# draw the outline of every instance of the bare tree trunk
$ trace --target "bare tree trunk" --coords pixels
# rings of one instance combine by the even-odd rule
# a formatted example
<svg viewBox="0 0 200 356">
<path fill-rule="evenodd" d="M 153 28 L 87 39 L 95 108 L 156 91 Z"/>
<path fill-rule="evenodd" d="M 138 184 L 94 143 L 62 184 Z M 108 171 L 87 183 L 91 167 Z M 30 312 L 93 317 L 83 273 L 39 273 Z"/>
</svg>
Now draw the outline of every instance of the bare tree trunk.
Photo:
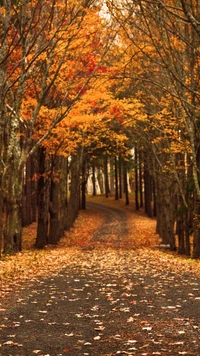
<svg viewBox="0 0 200 356">
<path fill-rule="evenodd" d="M 23 189 L 22 208 L 22 226 L 28 226 L 32 221 L 32 213 L 31 194 L 31 156 L 27 161 L 25 167 L 27 168 L 24 170 L 23 183 Z"/>
<path fill-rule="evenodd" d="M 46 149 L 42 148 L 39 151 L 39 175 L 40 173 L 38 184 L 38 222 L 37 226 L 36 247 L 39 248 L 43 248 L 47 243 L 48 245 L 48 235 L 49 215 L 48 217 L 49 211 L 49 179 L 47 175 L 47 170 L 46 155 L 45 150 Z"/>
<path fill-rule="evenodd" d="M 61 237 L 64 236 L 65 224 L 65 220 L 67 213 L 67 206 L 68 178 L 68 158 L 62 157 L 61 158 L 61 165 L 60 184 L 60 229 Z"/>
<path fill-rule="evenodd" d="M 51 181 L 50 208 L 49 207 L 50 217 L 49 236 L 48 243 L 51 244 L 57 244 L 59 241 L 61 236 L 60 215 L 60 186 L 61 164 L 61 157 L 56 157 L 54 156 L 52 163 L 52 177 Z"/>
<path fill-rule="evenodd" d="M 143 153 L 139 152 L 139 185 L 140 201 L 140 208 L 143 208 L 144 205 L 143 200 L 143 175 L 142 160 L 142 154 Z"/>
<path fill-rule="evenodd" d="M 65 230 L 69 230 L 73 225 L 74 222 L 78 215 L 79 210 L 80 198 L 80 172 L 82 156 L 80 152 L 79 151 L 76 155 L 72 155 L 71 160 L 71 185 L 69 201 L 67 209 L 67 215 L 65 223 Z"/>
<path fill-rule="evenodd" d="M 135 168 L 134 166 L 135 174 L 135 209 L 138 210 L 139 210 L 139 195 L 138 197 L 139 190 L 139 186 L 138 181 L 139 183 L 138 176 L 138 151 L 136 147 L 135 148 Z"/>
<path fill-rule="evenodd" d="M 128 186 L 127 167 L 126 163 L 123 159 L 123 168 L 124 180 L 124 184 L 125 200 L 125 205 L 129 205 L 129 197 Z"/>
<path fill-rule="evenodd" d="M 145 211 L 149 218 L 153 216 L 152 211 L 152 183 L 151 176 L 149 172 L 149 170 L 146 164 L 145 163 L 144 174 L 144 178 L 145 196 Z"/>
<path fill-rule="evenodd" d="M 101 194 L 105 193 L 104 192 L 104 186 L 103 177 L 101 169 L 101 167 L 96 168 L 98 169 L 97 175 L 97 179 L 99 186 Z"/>
<path fill-rule="evenodd" d="M 115 157 L 115 200 L 118 200 L 119 198 L 119 188 L 118 173 L 118 161 L 116 155 Z"/>
<path fill-rule="evenodd" d="M 114 166 L 114 160 L 112 156 L 110 159 L 110 172 L 109 176 L 110 180 L 110 192 L 113 194 L 115 191 L 115 181 Z"/>
<path fill-rule="evenodd" d="M 93 196 L 96 196 L 96 185 L 95 170 L 95 162 L 93 158 L 92 165 L 92 180 L 93 192 Z"/>
<path fill-rule="evenodd" d="M 108 159 L 107 154 L 104 159 L 104 169 L 105 185 L 105 197 L 108 197 L 109 191 L 109 186 L 108 171 Z"/>
<path fill-rule="evenodd" d="M 122 183 L 123 179 L 122 172 L 122 158 L 120 154 L 119 157 L 118 161 L 119 171 L 119 197 L 121 200 L 122 196 Z"/>
<path fill-rule="evenodd" d="M 87 182 L 86 167 L 86 163 L 85 158 L 82 163 L 82 167 L 81 167 L 82 172 L 81 189 L 81 209 L 85 210 L 86 208 L 86 186 Z"/>
<path fill-rule="evenodd" d="M 12 117 L 10 123 L 10 127 L 6 127 L 7 141 L 7 150 L 5 158 L 6 162 L 6 169 L 4 177 L 4 182 L 6 186 L 7 193 L 6 194 L 6 219 L 4 233 L 4 253 L 9 253 L 21 251 L 22 247 L 22 183 L 23 171 L 24 167 L 21 161 L 22 152 L 19 140 L 17 134 L 19 131 L 19 122 L 17 117 Z"/>
<path fill-rule="evenodd" d="M 7 192 L 6 203 L 6 220 L 4 234 L 4 254 L 21 251 L 22 247 L 22 224 L 21 220 L 22 212 L 22 173 L 21 169 L 18 170 L 13 168 L 13 173 L 10 173 L 8 177 L 7 186 L 10 187 L 9 191 Z"/>
<path fill-rule="evenodd" d="M 37 156 L 36 158 L 37 150 L 35 155 L 34 153 L 31 157 L 31 212 L 32 222 L 36 222 L 37 218 L 37 181 L 36 177 L 37 173 Z"/>
<path fill-rule="evenodd" d="M 193 257 L 195 258 L 199 258 L 200 256 L 200 220 L 200 201 L 196 195 L 194 205 L 194 216 L 193 221 L 194 231 L 193 248 Z"/>
<path fill-rule="evenodd" d="M 170 245 L 171 250 L 175 250 L 176 246 L 175 245 L 174 220 L 174 200 L 173 202 L 174 194 L 174 187 L 175 183 L 166 177 L 162 176 L 158 176 L 156 180 L 156 184 L 158 184 L 159 189 L 156 189 L 157 211 L 157 220 L 159 228 L 157 231 L 162 239 L 162 243 Z"/>
</svg>

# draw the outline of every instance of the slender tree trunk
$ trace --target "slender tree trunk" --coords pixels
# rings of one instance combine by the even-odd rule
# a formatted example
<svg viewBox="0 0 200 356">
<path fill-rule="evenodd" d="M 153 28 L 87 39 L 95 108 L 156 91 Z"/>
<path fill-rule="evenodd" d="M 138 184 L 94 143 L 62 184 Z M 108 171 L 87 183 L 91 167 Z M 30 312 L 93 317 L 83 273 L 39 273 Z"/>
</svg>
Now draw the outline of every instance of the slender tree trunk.
<svg viewBox="0 0 200 356">
<path fill-rule="evenodd" d="M 110 159 L 110 176 L 109 174 L 110 180 L 110 191 L 113 195 L 115 191 L 115 175 L 114 170 L 115 172 L 114 165 L 114 160 L 112 156 Z"/>
<path fill-rule="evenodd" d="M 61 164 L 60 183 L 60 231 L 61 237 L 64 236 L 65 226 L 65 221 L 67 214 L 67 201 L 68 181 L 68 159 L 65 157 L 61 157 Z"/>
<path fill-rule="evenodd" d="M 193 257 L 195 258 L 199 258 L 200 256 L 200 220 L 200 201 L 197 196 L 195 196 L 194 209 L 194 214 L 193 223 L 194 231 L 193 248 Z"/>
<path fill-rule="evenodd" d="M 142 154 L 143 153 L 139 152 L 139 184 L 140 200 L 140 208 L 143 208 L 144 205 L 143 200 L 143 174 L 142 159 Z"/>
<path fill-rule="evenodd" d="M 36 180 L 37 172 L 37 158 L 35 153 L 32 157 L 31 155 L 31 209 L 32 215 L 31 213 L 32 218 L 32 222 L 36 222 L 37 220 L 37 178 Z"/>
<path fill-rule="evenodd" d="M 96 184 L 95 169 L 95 162 L 93 158 L 92 165 L 92 180 L 93 192 L 93 196 L 96 196 L 97 192 L 96 194 Z"/>
<path fill-rule="evenodd" d="M 157 204 L 156 195 L 155 184 L 154 179 L 152 183 L 153 185 L 153 193 L 152 191 L 153 195 L 153 216 L 156 217 L 157 215 Z"/>
<path fill-rule="evenodd" d="M 103 177 L 101 169 L 101 167 L 98 167 L 97 179 L 99 186 L 101 194 L 104 194 L 104 184 Z M 105 178 L 105 173 L 104 176 Z"/>
<path fill-rule="evenodd" d="M 178 242 L 178 253 L 181 254 L 185 254 L 185 234 L 184 223 L 183 214 L 180 214 L 180 216 L 178 216 L 177 221 L 177 226 Z"/>
<path fill-rule="evenodd" d="M 127 170 L 127 166 L 125 161 L 123 159 L 123 166 L 124 180 L 124 184 L 125 200 L 125 205 L 129 205 L 129 199 L 128 184 Z"/>
<path fill-rule="evenodd" d="M 31 201 L 32 203 L 31 196 L 31 158 L 28 158 L 28 159 L 25 166 L 26 168 L 24 174 L 23 181 L 23 190 L 22 209 L 22 226 L 28 226 L 32 221 L 32 206 Z"/>
<path fill-rule="evenodd" d="M 145 197 L 145 211 L 149 218 L 153 216 L 152 211 L 152 181 L 151 176 L 147 167 L 145 163 L 144 172 L 144 179 Z"/>
<path fill-rule="evenodd" d="M 135 173 L 135 209 L 138 210 L 139 210 L 139 197 L 138 193 L 139 191 L 138 176 L 138 151 L 136 147 L 135 148 L 135 169 L 134 167 Z"/>
<path fill-rule="evenodd" d="M 120 154 L 118 161 L 119 169 L 119 197 L 121 200 L 122 196 L 122 179 L 123 181 L 122 172 L 122 158 Z"/>
<path fill-rule="evenodd" d="M 200 197 L 196 188 L 195 186 L 194 199 L 194 216 L 193 220 L 194 234 L 194 240 L 193 245 L 194 243 L 193 250 L 193 257 L 195 258 L 199 258 L 200 256 Z M 197 148 L 196 163 L 199 171 L 200 169 L 200 147 Z"/>
<path fill-rule="evenodd" d="M 116 156 L 115 158 L 115 200 L 118 200 L 119 198 L 119 188 L 118 173 L 118 161 Z"/>
<path fill-rule="evenodd" d="M 82 156 L 80 152 L 79 151 L 76 155 L 72 155 L 71 160 L 71 184 L 70 195 L 67 210 L 67 214 L 65 224 L 65 230 L 68 230 L 73 226 L 74 222 L 78 215 L 80 202 L 80 170 L 81 166 Z"/>
<path fill-rule="evenodd" d="M 44 248 L 45 245 L 48 244 L 48 240 L 49 214 L 49 179 L 47 173 L 47 166 L 45 150 L 44 148 L 40 148 L 38 153 L 39 155 L 39 165 L 38 163 L 39 169 L 38 191 L 38 220 L 37 229 L 36 244 L 36 248 Z"/>
<path fill-rule="evenodd" d="M 85 210 L 86 208 L 86 186 L 87 182 L 86 171 L 86 164 L 85 160 L 83 160 L 82 167 L 82 173 L 81 190 L 81 209 Z"/>
<path fill-rule="evenodd" d="M 109 191 L 109 186 L 108 171 L 108 161 L 107 154 L 104 159 L 104 170 L 105 186 L 105 197 L 108 197 Z"/>
<path fill-rule="evenodd" d="M 51 183 L 51 190 L 50 209 L 49 208 L 50 215 L 50 219 L 49 236 L 48 243 L 51 244 L 57 244 L 59 241 L 61 236 L 60 219 L 60 186 L 61 164 L 61 157 L 54 157 L 53 164 L 53 171 Z"/>
</svg>

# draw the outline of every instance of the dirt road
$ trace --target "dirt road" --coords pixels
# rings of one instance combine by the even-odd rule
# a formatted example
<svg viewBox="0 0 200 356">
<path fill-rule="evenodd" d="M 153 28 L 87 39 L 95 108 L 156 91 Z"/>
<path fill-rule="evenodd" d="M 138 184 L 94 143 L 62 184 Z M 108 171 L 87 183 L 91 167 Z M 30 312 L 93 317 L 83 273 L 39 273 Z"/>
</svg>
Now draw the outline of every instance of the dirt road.
<svg viewBox="0 0 200 356">
<path fill-rule="evenodd" d="M 106 216 L 104 225 L 91 239 L 98 244 L 96 248 L 81 250 L 78 258 L 74 259 L 59 272 L 52 274 L 49 269 L 49 277 L 28 281 L 19 291 L 15 291 L 0 307 L 0 355 L 5 356 L 11 355 L 16 356 L 44 355 L 57 356 L 72 355 L 89 356 L 134 355 L 160 355 L 164 356 L 189 355 L 200 356 L 200 279 L 193 274 L 180 269 L 178 264 L 173 264 L 168 255 L 164 256 L 151 249 L 141 249 L 131 250 L 119 248 L 118 243 L 127 232 L 128 220 L 128 215 L 119 210 L 94 204 L 89 206 L 97 209 Z"/>
</svg>

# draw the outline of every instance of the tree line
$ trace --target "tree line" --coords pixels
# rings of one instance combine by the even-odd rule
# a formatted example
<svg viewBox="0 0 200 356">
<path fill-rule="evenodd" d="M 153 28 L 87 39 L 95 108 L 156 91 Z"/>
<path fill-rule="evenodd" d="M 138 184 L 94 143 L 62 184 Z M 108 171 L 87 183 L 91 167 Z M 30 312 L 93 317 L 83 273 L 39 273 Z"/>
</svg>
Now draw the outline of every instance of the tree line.
<svg viewBox="0 0 200 356">
<path fill-rule="evenodd" d="M 171 249 L 198 258 L 200 254 L 200 190 L 199 89 L 199 32 L 200 12 L 197 0 L 137 1 L 124 0 L 103 2 L 94 0 L 64 1 L 2 1 L 0 7 L 1 48 L 0 53 L 0 230 L 1 249 L 6 253 L 22 250 L 22 227 L 37 219 L 36 247 L 41 248 L 48 243 L 57 243 L 65 230 L 71 227 L 78 214 L 80 206 L 85 207 L 85 192 L 89 169 L 93 171 L 94 182 L 97 160 L 103 161 L 105 194 L 109 193 L 108 161 L 113 168 L 115 196 L 116 200 L 124 193 L 128 205 L 127 172 L 131 173 L 134 179 L 135 209 L 145 206 L 146 214 L 157 218 L 157 232 L 165 244 L 169 244 Z M 134 156 L 129 155 L 133 148 Z"/>
</svg>

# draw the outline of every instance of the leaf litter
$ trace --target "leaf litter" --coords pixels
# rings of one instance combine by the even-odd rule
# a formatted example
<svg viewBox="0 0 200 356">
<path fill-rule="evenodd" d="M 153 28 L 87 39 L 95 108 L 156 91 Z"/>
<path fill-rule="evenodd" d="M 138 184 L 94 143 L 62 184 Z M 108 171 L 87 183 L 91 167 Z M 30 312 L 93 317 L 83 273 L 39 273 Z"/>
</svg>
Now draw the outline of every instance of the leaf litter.
<svg viewBox="0 0 200 356">
<path fill-rule="evenodd" d="M 106 223 L 103 214 L 90 208 L 85 212 L 81 213 L 74 227 L 66 235 L 56 247 L 52 246 L 42 251 L 28 249 L 20 254 L 1 260 L 2 301 L 0 306 L 1 320 L 0 355 L 28 355 L 32 353 L 40 355 L 94 355 L 172 355 L 198 355 L 200 347 L 200 312 L 199 289 L 200 291 L 198 261 L 193 264 L 173 253 L 167 253 L 154 248 L 158 243 L 158 238 L 155 234 L 155 221 L 147 218 L 141 214 L 131 213 L 127 209 L 125 212 L 128 217 L 128 230 L 119 243 L 112 231 L 112 238 L 109 245 L 104 241 L 97 242 L 91 237 Z M 120 223 L 116 222 L 118 233 L 121 228 Z"/>
</svg>

